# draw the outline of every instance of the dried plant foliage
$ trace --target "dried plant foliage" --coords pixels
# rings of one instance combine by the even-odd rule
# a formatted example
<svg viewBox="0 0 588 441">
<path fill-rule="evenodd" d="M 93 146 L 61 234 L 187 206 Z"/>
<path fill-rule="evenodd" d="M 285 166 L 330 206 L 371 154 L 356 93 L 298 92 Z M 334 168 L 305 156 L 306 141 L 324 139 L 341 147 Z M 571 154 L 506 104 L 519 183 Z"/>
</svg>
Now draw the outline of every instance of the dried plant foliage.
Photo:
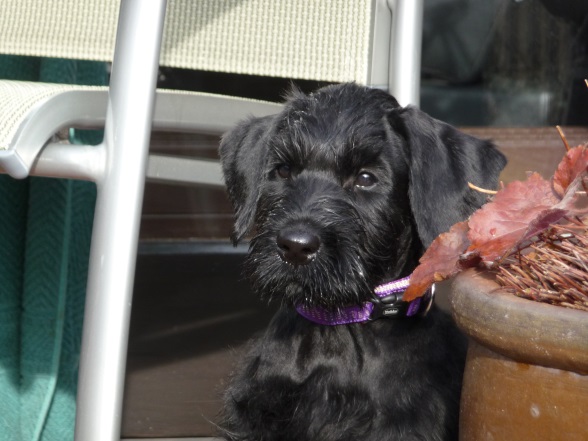
<svg viewBox="0 0 588 441">
<path fill-rule="evenodd" d="M 490 201 L 472 215 L 469 220 L 455 225 L 446 233 L 440 235 L 431 245 L 420 260 L 420 264 L 411 275 L 410 285 L 404 295 L 404 300 L 409 301 L 421 296 L 434 283 L 451 277 L 466 268 L 481 267 L 494 270 L 501 275 L 498 280 L 520 295 L 542 301 L 553 299 L 550 303 L 582 309 L 588 306 L 585 302 L 588 291 L 586 265 L 588 254 L 586 250 L 588 214 L 588 143 L 568 150 L 550 181 L 546 180 L 536 173 L 529 174 L 527 181 L 515 181 L 498 191 Z M 558 293 L 556 302 L 553 291 Z"/>
<path fill-rule="evenodd" d="M 507 290 L 512 292 L 517 296 L 541 302 L 588 311 L 588 226 L 579 222 L 571 222 L 563 225 L 555 225 L 538 235 L 537 239 L 524 248 L 509 256 L 498 266 L 497 281 Z"/>
</svg>

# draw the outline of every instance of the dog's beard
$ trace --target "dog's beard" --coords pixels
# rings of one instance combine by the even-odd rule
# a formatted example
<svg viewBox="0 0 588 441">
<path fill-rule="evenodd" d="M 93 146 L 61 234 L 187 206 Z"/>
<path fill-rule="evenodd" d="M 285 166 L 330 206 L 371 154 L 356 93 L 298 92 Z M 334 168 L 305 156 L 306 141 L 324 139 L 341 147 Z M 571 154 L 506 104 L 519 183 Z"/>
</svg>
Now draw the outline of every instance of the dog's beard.
<svg viewBox="0 0 588 441">
<path fill-rule="evenodd" d="M 312 261 L 305 265 L 293 265 L 286 262 L 280 257 L 276 245 L 276 230 L 270 228 L 258 235 L 251 241 L 249 254 L 245 263 L 245 268 L 253 289 L 263 298 L 273 301 L 279 301 L 290 306 L 303 305 L 333 310 L 349 305 L 360 304 L 369 298 L 371 291 L 371 284 L 368 270 L 365 266 L 365 252 L 359 244 L 357 229 L 342 228 L 347 231 L 334 232 L 330 229 L 321 233 L 321 247 Z"/>
</svg>

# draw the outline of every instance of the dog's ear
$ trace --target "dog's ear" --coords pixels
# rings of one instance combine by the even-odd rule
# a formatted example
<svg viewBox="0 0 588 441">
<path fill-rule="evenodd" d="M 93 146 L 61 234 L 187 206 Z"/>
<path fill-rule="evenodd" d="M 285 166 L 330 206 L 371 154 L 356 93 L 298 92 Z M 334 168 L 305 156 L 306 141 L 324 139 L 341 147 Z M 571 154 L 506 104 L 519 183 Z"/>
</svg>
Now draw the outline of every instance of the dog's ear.
<svg viewBox="0 0 588 441">
<path fill-rule="evenodd" d="M 235 245 L 246 235 L 253 224 L 260 192 L 260 187 L 264 178 L 267 155 L 266 137 L 272 118 L 269 116 L 261 118 L 253 118 L 243 121 L 223 136 L 220 145 L 220 156 L 223 173 L 229 197 L 234 209 L 236 218 L 233 232 L 231 238 Z"/>
<path fill-rule="evenodd" d="M 499 174 L 506 163 L 506 158 L 494 146 L 490 141 L 484 141 L 468 135 L 447 124 L 433 118 L 416 108 L 408 107 L 398 110 L 395 123 L 397 130 L 403 131 L 408 145 L 409 183 L 409 198 L 419 235 L 425 249 L 440 234 L 448 230 L 453 224 L 467 219 L 473 212 L 487 201 L 487 196 L 469 188 L 468 182 L 482 188 L 493 189 L 497 187 Z"/>
</svg>

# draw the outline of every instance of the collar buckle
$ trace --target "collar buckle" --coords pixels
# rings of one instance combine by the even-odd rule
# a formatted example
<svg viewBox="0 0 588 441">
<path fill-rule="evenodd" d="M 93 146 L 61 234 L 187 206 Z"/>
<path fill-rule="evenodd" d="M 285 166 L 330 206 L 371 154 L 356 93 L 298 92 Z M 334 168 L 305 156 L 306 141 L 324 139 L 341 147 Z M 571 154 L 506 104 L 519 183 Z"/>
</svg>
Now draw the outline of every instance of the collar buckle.
<svg viewBox="0 0 588 441">
<path fill-rule="evenodd" d="M 371 301 L 373 308 L 368 320 L 372 321 L 383 318 L 395 318 L 420 317 L 424 317 L 430 309 L 434 300 L 434 284 L 424 295 L 410 302 L 406 302 L 401 299 L 405 291 L 395 292 L 385 296 L 381 297 L 374 295 Z"/>
</svg>

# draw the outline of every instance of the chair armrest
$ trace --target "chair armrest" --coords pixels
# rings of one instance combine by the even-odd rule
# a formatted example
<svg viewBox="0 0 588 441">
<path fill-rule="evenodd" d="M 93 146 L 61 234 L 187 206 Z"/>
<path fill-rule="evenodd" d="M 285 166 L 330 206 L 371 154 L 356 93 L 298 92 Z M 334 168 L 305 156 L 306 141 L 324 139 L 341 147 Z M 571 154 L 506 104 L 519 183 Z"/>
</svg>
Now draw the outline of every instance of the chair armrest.
<svg viewBox="0 0 588 441">
<path fill-rule="evenodd" d="M 24 178 L 29 175 L 34 164 L 46 144 L 60 130 L 71 127 L 82 128 L 100 128 L 104 126 L 108 96 L 108 87 L 73 86 L 13 81 L 0 81 L 0 156 L 0 167 L 14 178 Z M 262 116 L 279 112 L 282 106 L 278 104 L 240 98 L 192 92 L 164 90 L 157 90 L 153 122 L 153 130 L 196 132 L 210 134 L 222 134 L 239 120 L 250 115 Z M 59 160 L 54 153 L 51 160 Z"/>
<path fill-rule="evenodd" d="M 75 86 L 0 80 L 0 164 L 8 174 L 16 178 L 26 178 L 35 160 L 46 142 L 62 128 L 75 126 L 81 128 L 100 127 L 104 125 L 107 99 L 107 87 Z"/>
</svg>

